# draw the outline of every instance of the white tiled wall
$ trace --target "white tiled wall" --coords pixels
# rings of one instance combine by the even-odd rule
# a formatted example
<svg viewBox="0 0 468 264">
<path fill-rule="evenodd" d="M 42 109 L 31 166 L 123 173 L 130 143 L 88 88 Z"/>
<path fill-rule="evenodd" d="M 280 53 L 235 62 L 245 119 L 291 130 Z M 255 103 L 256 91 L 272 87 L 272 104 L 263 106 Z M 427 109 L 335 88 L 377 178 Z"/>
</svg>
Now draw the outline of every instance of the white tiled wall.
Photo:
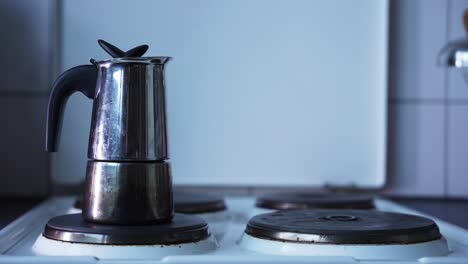
<svg viewBox="0 0 468 264">
<path fill-rule="evenodd" d="M 446 107 L 447 115 L 447 125 L 446 129 L 447 137 L 447 191 L 449 195 L 459 197 L 468 197 L 468 84 L 464 81 L 461 69 L 451 69 L 447 71 L 447 103 Z M 450 16 L 447 37 L 450 41 L 467 36 L 462 25 L 462 15 L 465 9 L 468 9 L 468 0 L 451 0 L 449 3 Z M 464 74 L 468 74 L 467 69 Z"/>
<path fill-rule="evenodd" d="M 461 69 L 447 69 L 435 64 L 437 53 L 446 42 L 466 37 L 463 27 L 462 18 L 464 10 L 468 8 L 468 1 L 464 0 L 422 0 L 412 1 L 398 0 L 393 2 L 394 14 L 391 51 L 390 97 L 390 136 L 389 183 L 386 192 L 407 195 L 419 195 L 461 197 L 468 197 L 468 85 L 464 82 Z"/>
<path fill-rule="evenodd" d="M 445 70 L 436 65 L 436 57 L 439 50 L 446 43 L 446 18 L 448 5 L 447 1 L 433 0 L 417 0 L 413 1 L 396 0 L 392 2 L 392 16 L 390 32 L 391 43 L 390 47 L 389 100 L 389 142 L 388 181 L 387 192 L 396 194 L 409 195 L 420 195 L 439 196 L 445 194 L 445 136 L 444 132 L 445 120 L 444 107 L 445 91 L 444 87 L 445 77 Z"/>
<path fill-rule="evenodd" d="M 447 40 L 456 40 L 467 36 L 462 23 L 462 17 L 464 10 L 468 8 L 468 0 L 451 0 L 448 4 L 449 10 L 449 14 L 447 32 Z M 455 101 L 464 100 L 468 100 L 468 85 L 465 83 L 462 75 L 460 69 L 449 69 L 447 77 L 447 96 L 449 100 Z"/>
<path fill-rule="evenodd" d="M 448 165 L 448 193 L 452 196 L 468 196 L 468 104 L 452 104 L 449 106 L 448 125 L 448 151 L 447 155 Z"/>
<path fill-rule="evenodd" d="M 444 96 L 444 89 L 442 89 L 444 81 L 443 71 L 438 67 L 436 67 L 436 55 L 440 48 L 445 44 L 446 26 L 447 1 L 435 0 L 414 0 L 410 1 L 402 0 L 391 0 L 391 36 L 390 45 L 391 49 L 390 58 L 391 65 L 390 84 L 390 98 L 395 99 L 442 99 Z"/>
<path fill-rule="evenodd" d="M 388 183 L 388 192 L 407 195 L 440 196 L 444 195 L 444 187 L 445 183 L 444 172 L 444 106 L 439 104 L 425 104 L 399 103 L 390 105 L 389 136 Z"/>
</svg>

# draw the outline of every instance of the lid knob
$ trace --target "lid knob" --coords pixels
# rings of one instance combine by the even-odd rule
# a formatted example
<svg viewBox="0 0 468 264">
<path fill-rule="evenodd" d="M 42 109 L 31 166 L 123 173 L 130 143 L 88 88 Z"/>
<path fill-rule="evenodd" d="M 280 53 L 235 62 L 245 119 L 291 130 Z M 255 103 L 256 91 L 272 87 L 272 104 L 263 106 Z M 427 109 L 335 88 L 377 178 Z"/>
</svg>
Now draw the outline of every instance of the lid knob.
<svg viewBox="0 0 468 264">
<path fill-rule="evenodd" d="M 149 46 L 147 45 L 141 45 L 131 49 L 125 52 L 120 49 L 117 47 L 99 38 L 98 43 L 109 55 L 110 55 L 114 58 L 127 57 L 140 57 L 148 50 Z"/>
</svg>

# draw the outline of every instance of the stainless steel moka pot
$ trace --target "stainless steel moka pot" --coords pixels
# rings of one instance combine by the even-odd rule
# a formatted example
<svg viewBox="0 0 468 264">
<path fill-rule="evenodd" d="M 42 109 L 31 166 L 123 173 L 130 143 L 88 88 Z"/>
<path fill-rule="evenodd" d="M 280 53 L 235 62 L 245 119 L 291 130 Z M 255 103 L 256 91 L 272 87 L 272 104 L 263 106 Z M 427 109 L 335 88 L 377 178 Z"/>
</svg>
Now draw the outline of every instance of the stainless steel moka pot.
<svg viewBox="0 0 468 264">
<path fill-rule="evenodd" d="M 119 224 L 126 225 L 170 222 L 173 216 L 173 203 L 171 178 L 168 157 L 164 69 L 171 57 L 141 57 L 149 47 L 143 45 L 125 52 L 107 42 L 99 40 L 99 45 L 114 58 L 102 61 L 91 60 L 92 64 L 75 67 L 63 73 L 54 84 L 49 100 L 47 117 L 46 148 L 47 152 L 56 152 L 64 106 L 68 97 L 76 91 L 81 92 L 94 101 L 89 139 L 85 189 L 82 215 L 85 221 L 106 224 Z"/>
</svg>

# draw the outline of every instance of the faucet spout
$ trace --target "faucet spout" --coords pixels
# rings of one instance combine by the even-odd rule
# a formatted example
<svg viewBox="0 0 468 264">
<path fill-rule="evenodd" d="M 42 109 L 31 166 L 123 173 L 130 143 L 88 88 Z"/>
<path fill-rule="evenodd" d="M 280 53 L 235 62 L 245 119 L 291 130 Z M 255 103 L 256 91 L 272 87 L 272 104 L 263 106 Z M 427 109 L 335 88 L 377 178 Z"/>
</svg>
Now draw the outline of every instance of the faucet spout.
<svg viewBox="0 0 468 264">
<path fill-rule="evenodd" d="M 468 39 L 461 39 L 459 40 L 453 41 L 446 44 L 441 50 L 438 55 L 438 64 L 441 66 L 450 67 L 463 68 L 468 67 Z"/>
</svg>

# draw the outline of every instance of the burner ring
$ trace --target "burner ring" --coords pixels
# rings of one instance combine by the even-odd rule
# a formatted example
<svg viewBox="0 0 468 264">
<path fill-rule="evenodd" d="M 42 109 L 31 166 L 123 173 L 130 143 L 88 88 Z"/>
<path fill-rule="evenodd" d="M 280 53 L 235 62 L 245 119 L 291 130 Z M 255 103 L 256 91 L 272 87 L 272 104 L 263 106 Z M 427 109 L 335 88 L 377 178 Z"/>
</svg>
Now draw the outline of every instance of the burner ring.
<svg viewBox="0 0 468 264">
<path fill-rule="evenodd" d="M 244 232 L 254 237 L 271 240 L 300 243 L 327 244 L 407 244 L 433 241 L 442 237 L 437 226 L 432 220 L 418 216 L 383 212 L 371 210 L 358 210 L 344 209 L 340 210 L 324 209 L 316 209 L 312 210 L 286 210 L 263 214 L 258 215 L 250 219 Z"/>
<path fill-rule="evenodd" d="M 165 245 L 196 242 L 206 239 L 210 236 L 207 223 L 199 217 L 195 216 L 179 214 L 175 214 L 172 222 L 162 224 L 134 225 L 108 225 L 85 222 L 82 218 L 81 214 L 69 214 L 55 217 L 49 220 L 44 230 L 43 235 L 47 238 L 67 242 L 108 245 L 152 245 L 157 244 Z"/>
</svg>

